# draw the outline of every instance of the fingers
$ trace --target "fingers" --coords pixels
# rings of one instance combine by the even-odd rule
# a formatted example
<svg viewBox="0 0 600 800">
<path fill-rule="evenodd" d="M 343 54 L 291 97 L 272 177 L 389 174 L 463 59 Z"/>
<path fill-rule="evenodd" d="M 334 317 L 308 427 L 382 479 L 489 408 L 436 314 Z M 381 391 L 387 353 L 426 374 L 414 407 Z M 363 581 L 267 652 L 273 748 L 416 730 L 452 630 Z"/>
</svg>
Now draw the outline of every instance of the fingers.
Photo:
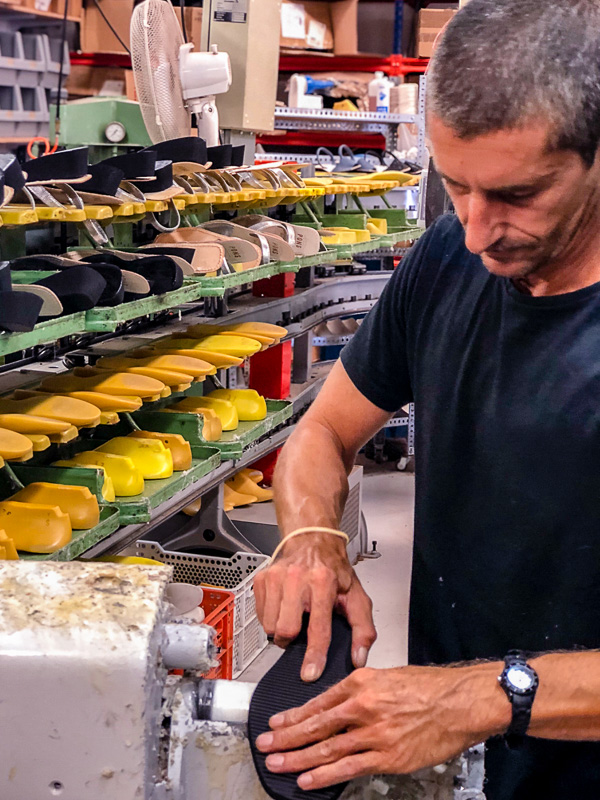
<svg viewBox="0 0 600 800">
<path fill-rule="evenodd" d="M 265 631 L 268 636 L 274 636 L 280 611 L 281 599 L 283 591 L 283 587 L 277 581 L 271 580 L 269 574 L 267 573 L 265 584 L 264 598 L 262 612 L 262 624 Z"/>
<path fill-rule="evenodd" d="M 293 565 L 288 568 L 280 600 L 279 615 L 276 622 L 275 631 L 275 644 L 284 648 L 297 637 L 301 629 L 304 609 L 303 586 L 303 570 L 299 567 Z"/>
<path fill-rule="evenodd" d="M 337 592 L 337 587 L 328 570 L 324 569 L 322 575 L 317 575 L 311 591 L 310 617 L 307 635 L 307 647 L 301 671 L 301 678 L 306 681 L 314 681 L 320 677 L 325 667 L 331 638 L 332 618 L 334 604 Z"/>
<path fill-rule="evenodd" d="M 279 728 L 270 733 L 268 732 L 258 737 L 256 742 L 258 749 L 263 752 L 278 753 L 285 751 L 295 750 L 317 742 L 323 743 L 331 737 L 355 725 L 356 714 L 351 702 L 348 701 L 326 712 L 317 713 L 299 723 L 289 727 Z"/>
<path fill-rule="evenodd" d="M 330 764 L 351 755 L 365 750 L 368 745 L 365 741 L 364 731 L 351 731 L 328 739 L 301 750 L 283 753 L 279 752 L 269 755 L 266 760 L 266 766 L 271 772 L 280 773 L 295 773 L 304 772 L 326 764 Z"/>
<path fill-rule="evenodd" d="M 346 595 L 341 595 L 338 599 L 338 604 L 343 610 L 352 629 L 352 658 L 355 667 L 360 668 L 365 667 L 369 651 L 377 637 L 372 614 L 372 602 L 364 590 L 357 577 L 355 577 L 352 586 Z"/>
<path fill-rule="evenodd" d="M 369 751 L 346 757 L 331 764 L 322 766 L 300 775 L 297 782 L 300 788 L 304 790 L 314 790 L 333 785 L 346 782 L 358 777 L 375 774 L 381 771 L 378 766 L 380 757 L 376 752 Z"/>
<path fill-rule="evenodd" d="M 269 721 L 271 727 L 276 733 L 280 729 L 295 726 L 313 717 L 317 717 L 330 710 L 342 705 L 352 694 L 351 684 L 348 678 L 342 681 L 300 707 L 295 708 L 274 715 Z M 259 748 L 273 751 L 276 747 Z"/>
</svg>

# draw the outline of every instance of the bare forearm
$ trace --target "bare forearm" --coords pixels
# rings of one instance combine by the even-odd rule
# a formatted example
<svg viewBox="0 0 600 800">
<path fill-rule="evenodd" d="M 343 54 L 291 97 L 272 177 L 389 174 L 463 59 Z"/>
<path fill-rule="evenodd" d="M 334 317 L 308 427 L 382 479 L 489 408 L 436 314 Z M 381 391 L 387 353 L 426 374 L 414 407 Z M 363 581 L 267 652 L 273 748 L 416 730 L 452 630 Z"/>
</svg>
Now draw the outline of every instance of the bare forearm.
<svg viewBox="0 0 600 800">
<path fill-rule="evenodd" d="M 337 528 L 340 522 L 348 491 L 347 475 L 352 468 L 355 453 L 346 454 L 334 434 L 318 422 L 306 419 L 290 438 L 279 458 L 274 478 L 275 499 L 278 525 L 283 536 L 298 528 L 308 526 L 321 526 Z"/>
<path fill-rule="evenodd" d="M 547 654 L 530 660 L 539 677 L 539 685 L 533 705 L 528 735 L 533 737 L 558 740 L 593 741 L 600 740 L 600 652 L 584 652 Z M 465 712 L 477 706 L 486 713 L 479 720 L 479 732 L 493 734 L 505 732 L 510 720 L 510 707 L 507 697 L 496 680 L 503 668 L 503 662 L 493 662 L 460 669 L 470 680 L 457 686 L 459 696 L 457 705 Z"/>
</svg>

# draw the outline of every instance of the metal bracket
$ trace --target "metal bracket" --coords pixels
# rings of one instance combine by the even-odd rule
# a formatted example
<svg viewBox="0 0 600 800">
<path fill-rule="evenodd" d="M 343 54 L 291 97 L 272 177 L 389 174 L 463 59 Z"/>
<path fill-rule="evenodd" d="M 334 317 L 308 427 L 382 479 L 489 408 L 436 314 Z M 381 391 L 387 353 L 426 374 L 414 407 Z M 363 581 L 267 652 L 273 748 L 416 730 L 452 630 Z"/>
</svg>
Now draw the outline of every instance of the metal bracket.
<svg viewBox="0 0 600 800">
<path fill-rule="evenodd" d="M 261 551 L 243 535 L 225 513 L 223 499 L 224 491 L 222 483 L 202 495 L 202 504 L 200 510 L 183 525 L 178 514 L 168 519 L 152 531 L 152 539 L 163 544 L 172 550 L 181 551 L 192 548 L 200 548 L 204 551 L 224 551 L 232 554 L 239 551 L 258 553 Z"/>
</svg>

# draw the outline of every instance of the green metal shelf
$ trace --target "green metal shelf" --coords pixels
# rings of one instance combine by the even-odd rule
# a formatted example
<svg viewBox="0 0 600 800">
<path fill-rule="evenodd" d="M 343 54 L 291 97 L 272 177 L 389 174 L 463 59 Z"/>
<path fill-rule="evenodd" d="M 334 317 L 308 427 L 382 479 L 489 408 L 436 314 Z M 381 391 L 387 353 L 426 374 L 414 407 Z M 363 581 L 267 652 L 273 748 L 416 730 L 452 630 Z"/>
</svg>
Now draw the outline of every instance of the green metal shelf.
<svg viewBox="0 0 600 800">
<path fill-rule="evenodd" d="M 164 311 L 199 299 L 204 296 L 203 288 L 196 280 L 186 280 L 181 288 L 164 294 L 151 296 L 112 307 L 98 307 L 85 312 L 85 331 L 110 332 L 116 330 L 118 325 L 136 318 Z"/>
<path fill-rule="evenodd" d="M 222 461 L 241 457 L 245 448 L 288 419 L 292 414 L 292 405 L 289 401 L 275 400 L 267 400 L 267 415 L 264 420 L 253 422 L 240 422 L 238 428 L 231 432 L 224 432 L 218 441 L 208 441 L 203 438 L 202 433 L 204 422 L 201 414 L 181 413 L 167 413 L 152 410 L 135 412 L 132 416 L 135 422 L 143 429 L 149 429 L 166 433 L 179 433 L 191 444 L 193 456 L 202 448 L 208 446 L 219 449 Z"/>
<path fill-rule="evenodd" d="M 32 331 L 12 333 L 0 333 L 0 356 L 4 356 L 39 345 L 54 343 L 58 339 L 71 335 L 85 332 L 85 311 L 74 314 L 56 318 L 38 323 Z"/>
<path fill-rule="evenodd" d="M 191 468 L 184 471 L 173 473 L 172 477 L 162 480 L 146 480 L 144 491 L 138 496 L 126 498 L 117 498 L 115 504 L 119 511 L 121 525 L 150 521 L 151 515 L 151 510 L 161 505 L 215 469 L 220 464 L 220 455 L 218 450 L 212 446 L 204 448 L 196 448 Z"/>
</svg>

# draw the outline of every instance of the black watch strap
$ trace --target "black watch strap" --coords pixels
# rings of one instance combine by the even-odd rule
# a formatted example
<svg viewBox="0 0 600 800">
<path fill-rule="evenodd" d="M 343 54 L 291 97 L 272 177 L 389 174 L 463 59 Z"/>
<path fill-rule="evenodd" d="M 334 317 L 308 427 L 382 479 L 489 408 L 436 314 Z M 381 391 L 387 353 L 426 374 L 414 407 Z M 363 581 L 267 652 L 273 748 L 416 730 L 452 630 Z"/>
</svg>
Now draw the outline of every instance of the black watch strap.
<svg viewBox="0 0 600 800">
<path fill-rule="evenodd" d="M 505 740 L 508 746 L 512 748 L 517 747 L 522 743 L 530 724 L 532 708 L 538 684 L 538 677 L 535 671 L 527 662 L 526 654 L 520 651 L 510 651 L 505 658 L 505 668 L 499 679 L 500 683 L 512 705 L 512 717 L 511 722 L 505 734 Z M 522 691 L 512 686 L 508 674 L 511 667 L 521 667 L 529 673 L 532 684 L 530 689 Z"/>
<path fill-rule="evenodd" d="M 513 694 L 511 699 L 512 707 L 512 720 L 505 734 L 507 738 L 515 739 L 516 738 L 520 739 L 526 735 L 531 720 L 532 702 L 533 699 L 531 695 L 521 695 Z"/>
</svg>

